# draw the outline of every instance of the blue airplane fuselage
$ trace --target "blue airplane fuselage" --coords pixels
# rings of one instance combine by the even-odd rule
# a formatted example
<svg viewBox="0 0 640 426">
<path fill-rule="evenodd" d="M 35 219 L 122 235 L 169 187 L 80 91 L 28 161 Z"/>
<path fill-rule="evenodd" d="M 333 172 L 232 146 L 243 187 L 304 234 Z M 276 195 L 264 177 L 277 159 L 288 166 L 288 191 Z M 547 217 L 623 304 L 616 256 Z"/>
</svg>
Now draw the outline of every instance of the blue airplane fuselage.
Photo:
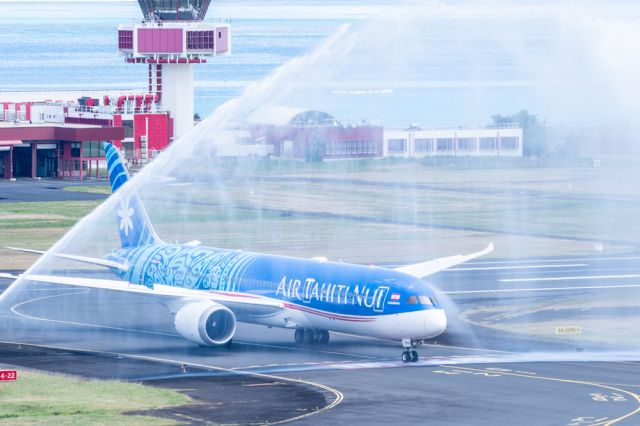
<svg viewBox="0 0 640 426">
<path fill-rule="evenodd" d="M 416 278 L 400 272 L 382 268 L 253 253 L 240 251 L 172 244 L 153 244 L 118 250 L 111 259 L 125 261 L 129 266 L 128 271 L 119 274 L 131 283 L 152 287 L 157 284 L 209 291 L 255 294 L 279 300 L 286 303 L 344 315 L 373 316 L 404 313 L 441 308 L 429 286 Z"/>
</svg>

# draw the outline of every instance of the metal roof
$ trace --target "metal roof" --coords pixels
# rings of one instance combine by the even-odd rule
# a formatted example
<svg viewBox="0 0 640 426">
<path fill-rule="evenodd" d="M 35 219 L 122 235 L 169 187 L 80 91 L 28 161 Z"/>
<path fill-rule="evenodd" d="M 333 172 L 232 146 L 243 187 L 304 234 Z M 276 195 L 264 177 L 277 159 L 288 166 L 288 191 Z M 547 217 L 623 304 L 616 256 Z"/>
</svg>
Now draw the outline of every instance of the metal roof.
<svg viewBox="0 0 640 426">
<path fill-rule="evenodd" d="M 264 108 L 256 110 L 247 117 L 246 123 L 252 125 L 292 126 L 297 126 L 301 127 L 322 125 L 323 126 L 333 126 L 338 125 L 338 121 L 331 115 L 325 112 L 300 108 L 279 106 L 271 106 L 273 107 Z"/>
<path fill-rule="evenodd" d="M 53 124 L 50 123 L 45 125 L 28 125 L 0 126 L 0 141 L 56 141 L 56 140 L 77 142 L 86 141 L 98 141 L 119 140 L 124 139 L 125 136 L 123 127 L 77 125 Z"/>
</svg>

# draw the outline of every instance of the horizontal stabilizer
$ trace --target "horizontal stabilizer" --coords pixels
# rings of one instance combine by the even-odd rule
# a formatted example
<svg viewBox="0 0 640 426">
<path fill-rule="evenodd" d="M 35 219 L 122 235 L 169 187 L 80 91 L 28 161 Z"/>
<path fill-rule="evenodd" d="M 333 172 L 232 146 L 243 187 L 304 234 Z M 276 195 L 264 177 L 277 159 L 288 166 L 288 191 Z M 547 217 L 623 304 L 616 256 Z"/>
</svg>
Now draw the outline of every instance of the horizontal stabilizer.
<svg viewBox="0 0 640 426">
<path fill-rule="evenodd" d="M 401 267 L 394 269 L 397 271 L 409 274 L 421 279 L 428 276 L 456 265 L 490 253 L 494 250 L 494 246 L 491 242 L 486 248 L 480 251 L 466 255 L 456 255 Z"/>
<path fill-rule="evenodd" d="M 11 250 L 25 252 L 37 254 L 41 254 L 40 255 L 45 253 L 45 251 L 31 249 L 23 248 L 19 248 L 15 247 L 5 246 L 6 249 L 10 249 Z"/>
<path fill-rule="evenodd" d="M 128 265 L 122 264 L 117 262 L 104 259 L 75 255 L 60 253 L 51 253 L 51 255 L 57 257 L 80 262 L 90 264 L 112 268 L 120 270 L 124 272 L 128 271 Z M 39 254 L 44 254 L 44 251 L 23 248 L 9 247 L 5 247 L 8 249 L 25 252 Z"/>
<path fill-rule="evenodd" d="M 0 273 L 0 278 L 10 279 L 14 279 L 14 280 L 19 278 L 19 276 L 7 273 Z"/>
</svg>

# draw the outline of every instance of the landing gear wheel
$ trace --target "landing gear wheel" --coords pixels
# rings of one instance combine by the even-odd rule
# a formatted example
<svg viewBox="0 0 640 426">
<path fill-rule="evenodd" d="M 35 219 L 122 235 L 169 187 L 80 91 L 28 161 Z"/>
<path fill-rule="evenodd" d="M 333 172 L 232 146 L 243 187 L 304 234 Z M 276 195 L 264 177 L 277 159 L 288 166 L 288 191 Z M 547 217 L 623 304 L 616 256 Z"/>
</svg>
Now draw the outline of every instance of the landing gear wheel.
<svg viewBox="0 0 640 426">
<path fill-rule="evenodd" d="M 313 344 L 315 339 L 314 338 L 314 331 L 310 329 L 303 329 L 302 338 L 302 342 L 309 345 Z"/>
<path fill-rule="evenodd" d="M 294 338 L 296 343 L 300 344 L 304 342 L 304 334 L 305 334 L 303 329 L 296 329 L 294 334 Z"/>
<path fill-rule="evenodd" d="M 414 363 L 418 361 L 419 357 L 417 351 L 414 349 L 420 341 L 413 340 L 408 338 L 402 338 L 402 344 L 405 350 L 402 354 L 402 361 L 406 363 L 406 362 L 410 362 Z"/>
<path fill-rule="evenodd" d="M 320 330 L 319 332 L 319 336 L 318 343 L 324 345 L 328 344 L 330 339 L 330 336 L 328 331 L 326 330 Z"/>
</svg>

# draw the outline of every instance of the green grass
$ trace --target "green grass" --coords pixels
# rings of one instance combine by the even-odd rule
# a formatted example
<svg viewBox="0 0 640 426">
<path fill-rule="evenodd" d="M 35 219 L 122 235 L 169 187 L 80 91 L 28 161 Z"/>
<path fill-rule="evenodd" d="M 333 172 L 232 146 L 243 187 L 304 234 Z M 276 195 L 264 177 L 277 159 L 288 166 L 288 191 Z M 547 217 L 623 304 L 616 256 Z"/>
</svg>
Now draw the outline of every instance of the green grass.
<svg viewBox="0 0 640 426">
<path fill-rule="evenodd" d="M 73 192 L 83 192 L 100 194 L 111 195 L 111 190 L 109 185 L 105 183 L 104 185 L 91 185 L 71 186 L 67 186 L 63 188 L 63 190 Z"/>
<path fill-rule="evenodd" d="M 25 203 L 0 203 L 0 269 L 26 269 L 37 259 L 36 255 L 8 250 L 3 247 L 9 246 L 45 250 L 49 248 L 71 228 L 76 222 L 94 209 L 102 201 L 98 200 L 90 201 L 39 202 Z"/>
<path fill-rule="evenodd" d="M 101 203 L 101 200 L 92 200 L 88 201 L 41 202 L 9 203 L 0 203 L 0 231 L 21 228 L 45 228 L 58 227 L 69 228 L 81 218 L 85 216 L 97 206 Z"/>
<path fill-rule="evenodd" d="M 382 161 L 367 160 L 351 162 L 306 163 L 300 162 L 241 162 L 226 165 L 227 171 L 208 163 L 197 163 L 190 172 L 196 178 L 192 186 L 161 181 L 148 184 L 141 189 L 146 207 L 158 232 L 165 241 L 182 242 L 197 239 L 211 246 L 294 255 L 302 257 L 322 255 L 347 261 L 397 261 L 418 260 L 466 251 L 493 241 L 497 245 L 492 257 L 515 257 L 594 254 L 602 252 L 617 254 L 633 251 L 640 238 L 640 226 L 635 225 L 640 212 L 635 182 L 640 181 L 640 169 L 613 169 L 580 166 L 478 169 L 466 168 L 451 169 L 426 167 L 418 161 L 391 159 Z M 5 252 L 1 247 L 6 245 L 46 249 L 101 201 L 0 204 L 0 269 L 19 269 L 28 267 L 36 258 L 32 255 Z M 109 194 L 108 185 L 72 186 L 68 190 Z M 116 235 L 114 228 L 97 228 L 91 237 L 103 240 Z M 259 180 L 260 176 L 286 178 L 279 180 Z M 252 175 L 259 179 L 242 179 Z"/>
<path fill-rule="evenodd" d="M 141 416 L 124 416 L 124 412 L 180 405 L 191 401 L 186 395 L 174 391 L 137 384 L 112 381 L 91 381 L 49 374 L 18 371 L 18 381 L 0 384 L 0 424 L 76 425 L 97 424 L 176 424 L 167 420 Z"/>
</svg>

